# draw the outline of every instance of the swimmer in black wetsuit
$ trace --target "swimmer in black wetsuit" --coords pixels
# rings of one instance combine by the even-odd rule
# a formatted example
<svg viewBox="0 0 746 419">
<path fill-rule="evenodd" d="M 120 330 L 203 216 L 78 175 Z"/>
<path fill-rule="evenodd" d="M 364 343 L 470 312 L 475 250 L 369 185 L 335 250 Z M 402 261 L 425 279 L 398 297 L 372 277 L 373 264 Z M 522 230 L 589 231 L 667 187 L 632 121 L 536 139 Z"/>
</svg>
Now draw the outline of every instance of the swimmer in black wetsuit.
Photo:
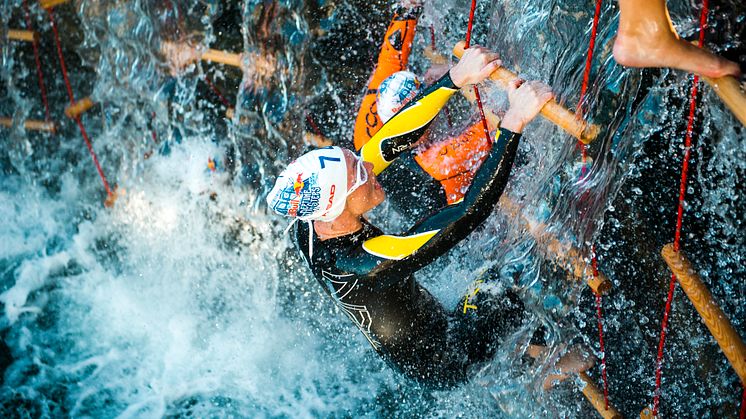
<svg viewBox="0 0 746 419">
<path fill-rule="evenodd" d="M 449 313 L 431 294 L 414 280 L 414 273 L 448 251 L 484 221 L 494 208 L 507 182 L 523 128 L 553 96 L 548 87 L 538 82 L 516 83 L 509 91 L 510 108 L 506 113 L 496 141 L 461 202 L 444 208 L 419 222 L 402 236 L 387 235 L 363 218 L 363 214 L 381 203 L 386 197 L 376 178 L 397 156 L 411 148 L 451 96 L 461 87 L 482 81 L 500 65 L 497 55 L 479 47 L 468 49 L 460 62 L 432 86 L 416 97 L 381 128 L 361 150 L 361 159 L 352 152 L 336 147 L 315 150 L 300 157 L 283 171 L 266 201 L 275 212 L 309 222 L 296 224 L 295 240 L 319 283 L 362 332 L 376 351 L 394 367 L 415 380 L 440 389 L 465 380 L 469 366 L 490 358 L 502 338 L 522 323 L 525 311 L 520 300 L 512 291 L 496 297 L 474 288 L 454 312 Z M 577 371 L 589 367 L 573 365 L 568 370 Z"/>
</svg>

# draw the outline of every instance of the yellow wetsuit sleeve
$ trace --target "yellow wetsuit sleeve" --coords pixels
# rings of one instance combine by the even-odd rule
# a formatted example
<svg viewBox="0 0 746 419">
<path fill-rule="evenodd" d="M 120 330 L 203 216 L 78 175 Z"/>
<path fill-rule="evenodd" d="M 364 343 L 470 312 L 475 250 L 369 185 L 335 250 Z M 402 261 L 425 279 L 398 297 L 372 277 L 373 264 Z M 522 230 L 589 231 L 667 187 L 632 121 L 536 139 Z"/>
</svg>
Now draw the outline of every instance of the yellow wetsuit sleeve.
<svg viewBox="0 0 746 419">
<path fill-rule="evenodd" d="M 389 120 L 361 149 L 362 159 L 373 164 L 375 174 L 379 174 L 390 165 L 393 160 L 407 150 L 419 140 L 434 119 L 450 98 L 458 89 L 450 78 L 450 74 L 446 73 L 440 80 L 416 97 Z"/>
</svg>

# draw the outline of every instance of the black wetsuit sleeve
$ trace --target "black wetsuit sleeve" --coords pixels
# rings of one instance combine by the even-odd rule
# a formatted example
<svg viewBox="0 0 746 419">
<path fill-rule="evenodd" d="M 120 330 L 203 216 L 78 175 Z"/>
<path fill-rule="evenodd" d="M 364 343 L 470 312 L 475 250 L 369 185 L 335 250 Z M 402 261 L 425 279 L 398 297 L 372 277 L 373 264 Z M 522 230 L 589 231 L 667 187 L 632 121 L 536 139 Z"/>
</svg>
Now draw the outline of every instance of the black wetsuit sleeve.
<svg viewBox="0 0 746 419">
<path fill-rule="evenodd" d="M 459 90 L 453 82 L 449 71 L 435 83 L 414 98 L 391 118 L 361 149 L 361 155 L 364 160 L 373 164 L 375 173 L 379 174 L 397 157 L 408 150 L 420 139 L 437 115 L 453 94 Z"/>
<path fill-rule="evenodd" d="M 449 250 L 487 219 L 496 205 L 508 181 L 519 143 L 520 135 L 503 129 L 488 156 L 479 168 L 469 189 L 460 203 L 446 207 L 422 220 L 402 236 L 381 236 L 370 239 L 361 244 L 360 249 L 350 253 L 347 261 L 337 260 L 348 267 L 356 266 L 358 275 L 367 275 L 375 282 L 375 287 L 388 287 L 425 266 Z M 368 269 L 368 272 L 360 272 L 361 268 Z"/>
</svg>

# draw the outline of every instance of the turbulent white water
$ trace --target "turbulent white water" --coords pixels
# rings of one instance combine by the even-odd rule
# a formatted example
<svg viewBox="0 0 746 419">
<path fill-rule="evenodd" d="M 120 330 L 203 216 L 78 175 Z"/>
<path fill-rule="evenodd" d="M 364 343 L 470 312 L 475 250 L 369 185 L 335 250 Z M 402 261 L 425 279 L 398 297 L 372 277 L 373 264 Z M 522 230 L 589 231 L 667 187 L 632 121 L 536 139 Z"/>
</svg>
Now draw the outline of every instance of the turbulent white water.
<svg viewBox="0 0 746 419">
<path fill-rule="evenodd" d="M 479 272 L 492 268 L 501 274 L 496 286 L 518 286 L 533 315 L 532 321 L 507 339 L 492 362 L 474 371 L 473 380 L 451 391 L 426 391 L 389 369 L 321 291 L 283 233 L 288 221 L 268 214 L 261 198 L 281 166 L 303 150 L 302 135 L 308 113 L 335 142 L 350 142 L 353 114 L 390 12 L 388 5 L 359 2 L 278 2 L 276 12 L 268 12 L 270 2 L 246 1 L 241 6 L 200 1 L 181 6 L 184 30 L 204 46 L 273 56 L 273 71 L 263 72 L 255 59 L 248 60 L 254 71 L 245 72 L 204 63 L 191 66 L 177 80 L 170 77 L 156 49 L 171 12 L 145 0 L 118 4 L 81 1 L 54 11 L 76 98 L 90 94 L 99 105 L 82 117 L 109 182 L 120 186 L 116 206 L 105 210 L 101 184 L 75 124 L 61 115 L 67 101 L 48 17 L 36 4 L 29 11 L 40 35 L 42 63 L 53 119 L 62 122 L 57 136 L 22 131 L 18 121 L 44 118 L 30 45 L 2 43 L 0 116 L 15 117 L 14 129 L 0 128 L 0 218 L 0 334 L 7 349 L 0 397 L 0 414 L 5 417 L 162 417 L 167 416 L 224 417 L 590 417 L 594 413 L 571 382 L 548 394 L 538 389 L 544 364 L 525 364 L 516 348 L 524 345 L 538 322 L 547 325 L 553 342 L 575 339 L 598 348 L 594 306 L 588 289 L 543 252 L 517 217 L 498 211 L 481 230 L 417 276 L 447 306 L 452 306 Z M 654 361 L 668 273 L 657 253 L 672 237 L 684 112 L 689 85 L 686 75 L 622 69 L 609 56 L 616 25 L 615 2 L 604 3 L 591 82 L 589 116 L 605 128 L 590 150 L 590 173 L 580 181 L 580 158 L 574 141 L 543 119 L 527 128 L 507 194 L 532 220 L 545 223 L 547 231 L 586 252 L 596 243 L 600 267 L 616 286 L 604 303 L 611 401 L 627 416 L 635 416 L 652 398 Z M 697 147 L 687 202 L 684 242 L 708 285 L 743 337 L 746 317 L 744 254 L 744 129 L 708 90 L 699 104 Z M 499 50 L 505 63 L 527 77 L 547 80 L 566 104 L 577 102 L 593 4 L 531 1 L 480 3 L 474 39 Z M 662 412 L 669 416 L 722 417 L 736 413 L 741 391 L 735 376 L 680 290 L 674 302 L 664 376 Z M 464 35 L 467 5 L 441 0 L 425 3 L 411 65 L 417 72 L 428 66 L 421 56 L 432 24 L 442 53 Z M 713 8 L 713 26 L 731 35 L 725 47 L 743 50 L 744 6 L 726 2 Z M 22 2 L 0 4 L 0 29 L 26 27 Z M 696 33 L 695 10 L 685 5 L 670 5 L 681 34 Z M 207 76 L 237 109 L 230 121 L 218 96 L 205 84 Z M 459 128 L 473 113 L 461 99 L 450 108 Z M 485 89 L 488 104 L 499 109 L 506 100 L 497 90 Z"/>
</svg>

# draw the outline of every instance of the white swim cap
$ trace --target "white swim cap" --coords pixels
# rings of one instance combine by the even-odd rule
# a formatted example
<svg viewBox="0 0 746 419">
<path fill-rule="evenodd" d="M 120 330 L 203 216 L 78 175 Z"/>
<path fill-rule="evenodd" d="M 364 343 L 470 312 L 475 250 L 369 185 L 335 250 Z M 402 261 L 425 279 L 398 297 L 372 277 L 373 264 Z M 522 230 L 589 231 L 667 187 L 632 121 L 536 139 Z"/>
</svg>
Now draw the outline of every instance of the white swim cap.
<svg viewBox="0 0 746 419">
<path fill-rule="evenodd" d="M 421 91 L 421 84 L 417 77 L 414 73 L 407 71 L 400 71 L 393 74 L 381 82 L 379 86 L 376 100 L 377 106 L 377 111 L 380 118 L 385 123 Z"/>
<path fill-rule="evenodd" d="M 274 186 L 267 197 L 267 203 L 271 209 L 281 215 L 308 221 L 312 220 L 331 221 L 341 214 L 344 210 L 348 187 L 347 176 L 347 165 L 343 149 L 339 147 L 328 147 L 308 152 L 290 164 L 278 177 Z"/>
</svg>

